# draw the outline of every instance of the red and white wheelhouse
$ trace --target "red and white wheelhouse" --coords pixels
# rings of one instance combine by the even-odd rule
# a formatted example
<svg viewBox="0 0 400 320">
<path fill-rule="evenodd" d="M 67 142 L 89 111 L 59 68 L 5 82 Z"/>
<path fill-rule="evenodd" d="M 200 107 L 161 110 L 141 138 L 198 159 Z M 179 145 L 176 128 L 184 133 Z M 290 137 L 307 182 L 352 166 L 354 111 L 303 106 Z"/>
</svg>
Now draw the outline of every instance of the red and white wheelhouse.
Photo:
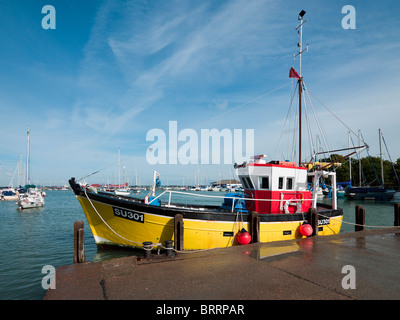
<svg viewBox="0 0 400 320">
<path fill-rule="evenodd" d="M 332 203 L 335 210 L 336 208 L 336 191 L 334 187 L 336 182 L 335 173 L 329 173 L 324 171 L 308 172 L 306 167 L 299 167 L 295 162 L 281 161 L 271 161 L 267 163 L 264 159 L 266 155 L 261 155 L 252 157 L 255 161 L 234 166 L 238 171 L 237 173 L 244 189 L 246 208 L 249 212 L 255 211 L 261 214 L 285 214 L 307 212 L 310 207 L 316 208 L 316 194 L 313 194 L 308 188 L 308 176 L 313 176 L 314 191 L 320 176 L 331 176 L 333 188 Z"/>
</svg>

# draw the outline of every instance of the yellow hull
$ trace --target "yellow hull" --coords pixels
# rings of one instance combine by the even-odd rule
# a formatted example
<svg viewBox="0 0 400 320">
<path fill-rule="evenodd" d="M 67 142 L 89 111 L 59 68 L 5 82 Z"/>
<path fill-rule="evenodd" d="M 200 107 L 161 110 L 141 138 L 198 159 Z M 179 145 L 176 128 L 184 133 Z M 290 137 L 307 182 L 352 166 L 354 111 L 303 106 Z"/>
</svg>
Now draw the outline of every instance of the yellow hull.
<svg viewBox="0 0 400 320">
<path fill-rule="evenodd" d="M 132 247 L 142 247 L 143 242 L 149 241 L 155 244 L 163 244 L 167 240 L 174 240 L 174 217 L 121 208 L 93 200 L 89 201 L 86 197 L 78 196 L 77 197 L 84 211 L 97 245 L 114 245 Z M 243 228 L 250 231 L 250 226 L 248 222 L 241 223 L 239 214 L 237 221 L 226 221 L 191 219 L 184 218 L 184 250 L 191 250 L 208 249 L 220 247 L 228 247 L 236 244 L 235 239 L 236 234 Z M 261 222 L 260 221 L 260 242 L 268 242 L 304 238 L 298 231 L 302 221 Z M 319 227 L 318 235 L 334 235 L 340 232 L 343 216 L 339 215 L 330 217 L 328 224 Z"/>
</svg>

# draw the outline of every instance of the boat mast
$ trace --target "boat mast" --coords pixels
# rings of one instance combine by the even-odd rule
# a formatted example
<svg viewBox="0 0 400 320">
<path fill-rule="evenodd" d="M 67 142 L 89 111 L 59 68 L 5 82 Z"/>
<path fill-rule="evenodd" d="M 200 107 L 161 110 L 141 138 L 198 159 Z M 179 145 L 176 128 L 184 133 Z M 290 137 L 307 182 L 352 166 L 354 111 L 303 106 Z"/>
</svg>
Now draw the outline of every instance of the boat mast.
<svg viewBox="0 0 400 320">
<path fill-rule="evenodd" d="M 382 148 L 382 142 L 381 144 L 382 137 L 382 133 L 380 127 L 379 130 L 379 141 L 380 153 L 381 169 L 382 186 L 383 189 L 384 187 L 384 174 L 383 165 Z"/>
<path fill-rule="evenodd" d="M 120 187 L 120 147 L 118 150 L 118 185 L 117 189 L 121 188 Z"/>
<path fill-rule="evenodd" d="M 360 188 L 362 186 L 361 179 L 362 178 L 361 175 L 362 170 L 361 163 L 361 158 L 362 157 L 358 156 L 359 166 L 359 184 Z M 358 144 L 360 147 L 361 143 L 361 133 L 359 128 L 358 133 Z"/>
<path fill-rule="evenodd" d="M 351 185 L 352 183 L 352 159 L 350 155 L 349 157 L 349 179 Z M 348 146 L 350 150 L 351 144 L 351 134 L 349 130 L 348 135 Z"/>
<path fill-rule="evenodd" d="M 27 151 L 26 168 L 26 183 L 27 185 L 30 184 L 29 173 L 29 148 L 30 142 L 29 138 L 30 140 L 29 133 L 29 128 L 28 126 L 27 133 Z"/>
<path fill-rule="evenodd" d="M 297 54 L 299 57 L 299 77 L 298 81 L 299 93 L 299 166 L 301 166 L 302 150 L 302 100 L 302 96 L 303 80 L 301 70 L 301 57 L 302 53 L 306 50 L 308 51 L 308 46 L 303 51 L 302 46 L 302 25 L 308 20 L 303 20 L 303 18 L 306 13 L 303 9 L 299 14 L 298 21 L 299 19 L 300 23 L 296 28 L 298 31 L 300 38 L 300 40 L 298 44 L 299 49 L 299 53 Z"/>
</svg>

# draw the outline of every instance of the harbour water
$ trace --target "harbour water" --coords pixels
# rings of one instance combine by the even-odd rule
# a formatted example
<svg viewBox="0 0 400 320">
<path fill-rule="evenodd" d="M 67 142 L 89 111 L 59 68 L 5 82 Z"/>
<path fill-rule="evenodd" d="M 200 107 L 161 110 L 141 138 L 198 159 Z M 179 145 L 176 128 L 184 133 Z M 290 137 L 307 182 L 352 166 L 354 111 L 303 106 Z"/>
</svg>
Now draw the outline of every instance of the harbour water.
<svg viewBox="0 0 400 320">
<path fill-rule="evenodd" d="M 97 250 L 93 238 L 82 209 L 72 191 L 47 191 L 44 208 L 38 208 L 19 211 L 14 201 L 8 201 L 0 202 L 0 213 L 1 217 L 0 230 L 0 239 L 2 246 L 0 250 L 0 300 L 23 299 L 42 299 L 46 292 L 42 287 L 42 279 L 46 274 L 41 272 L 43 267 L 48 265 L 56 267 L 73 263 L 73 225 L 75 221 L 82 220 L 85 224 L 85 252 L 87 261 L 101 261 L 117 257 L 135 254 L 135 252 L 124 250 Z M 355 205 L 360 204 L 366 209 L 366 224 L 370 226 L 393 226 L 394 213 L 393 204 L 371 201 L 350 201 L 343 199 L 338 199 L 338 206 L 344 209 L 344 221 L 341 232 L 354 231 Z M 195 202 L 200 203 L 205 202 L 218 204 L 222 203 L 222 199 L 216 198 L 212 199 L 201 197 L 190 197 L 174 194 L 172 198 L 172 202 Z M 223 192 L 196 192 L 197 195 L 224 196 Z M 168 195 L 164 195 L 162 201 L 168 201 Z M 146 193 L 142 191 L 138 196 L 144 197 Z"/>
</svg>

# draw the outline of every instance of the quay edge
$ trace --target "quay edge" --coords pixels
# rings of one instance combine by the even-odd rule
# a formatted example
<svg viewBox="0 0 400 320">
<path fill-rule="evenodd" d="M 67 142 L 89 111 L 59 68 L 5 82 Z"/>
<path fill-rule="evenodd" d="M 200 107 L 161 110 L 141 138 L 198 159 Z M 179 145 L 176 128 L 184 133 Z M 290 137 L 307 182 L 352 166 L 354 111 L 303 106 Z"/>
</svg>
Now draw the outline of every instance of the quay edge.
<svg viewBox="0 0 400 320">
<path fill-rule="evenodd" d="M 255 300 L 319 300 L 323 299 L 334 300 L 389 300 L 400 299 L 400 283 L 398 279 L 398 262 L 400 258 L 400 227 L 361 231 L 322 237 L 311 237 L 305 239 L 253 244 L 180 255 L 176 258 L 163 261 L 158 259 L 153 262 L 138 262 L 136 257 L 125 257 L 97 263 L 90 262 L 59 267 L 56 272 L 56 289 L 46 291 L 45 300 L 114 300 L 118 299 L 129 300 L 236 300 L 240 299 Z M 355 289 L 343 289 L 342 282 L 346 274 L 342 272 L 344 266 L 350 266 L 356 270 Z"/>
</svg>

